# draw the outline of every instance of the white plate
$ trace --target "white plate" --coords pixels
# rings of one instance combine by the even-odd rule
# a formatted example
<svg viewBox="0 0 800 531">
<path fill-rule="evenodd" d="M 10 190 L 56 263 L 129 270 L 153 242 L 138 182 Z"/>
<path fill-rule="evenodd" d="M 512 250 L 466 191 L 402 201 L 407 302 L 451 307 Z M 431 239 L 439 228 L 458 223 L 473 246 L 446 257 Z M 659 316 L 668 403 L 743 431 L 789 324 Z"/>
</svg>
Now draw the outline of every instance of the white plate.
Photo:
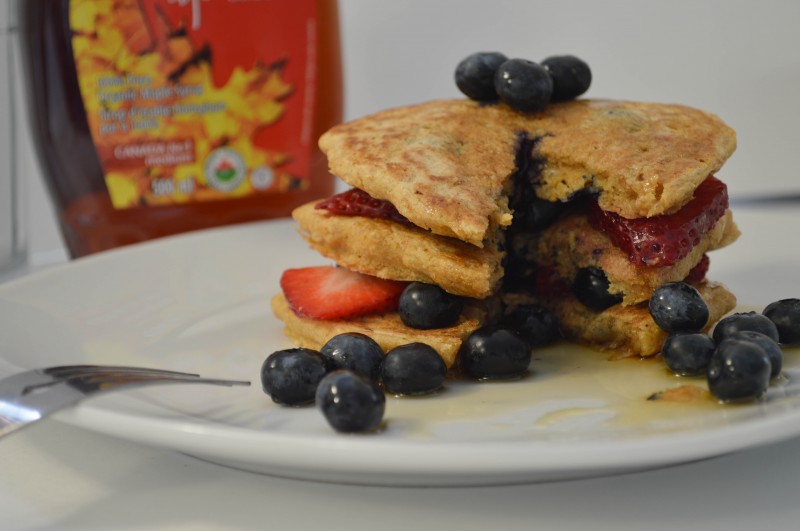
<svg viewBox="0 0 800 531">
<path fill-rule="evenodd" d="M 787 379 L 772 388 L 766 402 L 743 406 L 665 404 L 645 400 L 652 392 L 685 383 L 704 384 L 668 375 L 659 362 L 607 361 L 602 354 L 564 345 L 538 351 L 529 378 L 514 382 L 485 384 L 449 380 L 445 392 L 426 398 L 388 398 L 385 429 L 381 433 L 359 436 L 335 434 L 315 408 L 278 408 L 260 391 L 259 368 L 267 354 L 289 345 L 268 305 L 283 269 L 325 262 L 298 237 L 290 222 L 270 222 L 189 234 L 92 256 L 0 286 L 0 368 L 4 374 L 23 368 L 79 363 L 120 364 L 150 366 L 253 381 L 252 388 L 180 387 L 151 388 L 96 398 L 55 417 L 60 421 L 131 440 L 172 449 L 217 463 L 263 473 L 315 480 L 386 485 L 455 485 L 504 484 L 591 476 L 651 468 L 707 458 L 800 434 L 800 364 L 795 352 L 787 356 Z"/>
</svg>

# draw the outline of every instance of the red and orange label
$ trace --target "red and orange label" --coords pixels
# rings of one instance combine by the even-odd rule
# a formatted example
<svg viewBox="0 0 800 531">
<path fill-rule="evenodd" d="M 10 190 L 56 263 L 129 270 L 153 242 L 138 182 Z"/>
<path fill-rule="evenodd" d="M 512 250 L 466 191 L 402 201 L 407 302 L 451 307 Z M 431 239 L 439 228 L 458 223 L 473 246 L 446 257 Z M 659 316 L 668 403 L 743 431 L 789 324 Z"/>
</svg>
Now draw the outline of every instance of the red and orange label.
<svg viewBox="0 0 800 531">
<path fill-rule="evenodd" d="M 70 25 L 73 31 L 72 45 L 82 98 L 114 208 L 206 201 L 264 193 L 277 193 L 308 186 L 316 76 L 316 2 L 307 0 L 254 0 L 234 2 L 227 0 L 71 0 Z"/>
</svg>

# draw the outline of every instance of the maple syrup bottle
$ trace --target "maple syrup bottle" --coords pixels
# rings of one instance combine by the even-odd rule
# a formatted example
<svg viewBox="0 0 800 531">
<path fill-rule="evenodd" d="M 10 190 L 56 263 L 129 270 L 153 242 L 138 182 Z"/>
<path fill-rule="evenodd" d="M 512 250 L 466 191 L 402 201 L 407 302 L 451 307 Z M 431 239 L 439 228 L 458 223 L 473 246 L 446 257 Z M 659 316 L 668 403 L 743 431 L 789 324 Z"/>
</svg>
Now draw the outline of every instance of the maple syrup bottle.
<svg viewBox="0 0 800 531">
<path fill-rule="evenodd" d="M 334 180 L 316 143 L 318 136 L 342 119 L 342 83 L 338 13 L 336 0 L 251 0 L 243 3 L 226 0 L 26 0 L 20 3 L 20 26 L 32 129 L 41 165 L 72 258 L 148 239 L 215 226 L 287 216 L 295 206 L 333 193 Z"/>
</svg>

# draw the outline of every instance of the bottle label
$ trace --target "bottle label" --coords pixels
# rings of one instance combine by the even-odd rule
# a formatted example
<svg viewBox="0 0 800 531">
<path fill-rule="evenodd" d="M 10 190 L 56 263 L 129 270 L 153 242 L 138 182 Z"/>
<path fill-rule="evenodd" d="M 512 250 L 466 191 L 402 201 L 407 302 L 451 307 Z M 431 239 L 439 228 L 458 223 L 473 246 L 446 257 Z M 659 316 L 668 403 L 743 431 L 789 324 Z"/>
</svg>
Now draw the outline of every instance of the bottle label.
<svg viewBox="0 0 800 531">
<path fill-rule="evenodd" d="M 69 14 L 76 71 L 87 118 L 114 208 L 123 208 L 218 200 L 255 194 L 274 194 L 308 186 L 315 95 L 317 19 L 315 0 L 71 0 Z"/>
</svg>

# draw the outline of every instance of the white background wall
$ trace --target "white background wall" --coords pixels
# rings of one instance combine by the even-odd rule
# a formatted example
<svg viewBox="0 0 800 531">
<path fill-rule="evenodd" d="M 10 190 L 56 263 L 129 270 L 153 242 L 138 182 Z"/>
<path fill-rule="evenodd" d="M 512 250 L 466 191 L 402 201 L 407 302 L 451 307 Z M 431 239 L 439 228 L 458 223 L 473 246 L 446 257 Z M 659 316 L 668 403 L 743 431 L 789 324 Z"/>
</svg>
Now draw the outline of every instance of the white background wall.
<svg viewBox="0 0 800 531">
<path fill-rule="evenodd" d="M 719 175 L 728 183 L 732 197 L 800 190 L 800 173 L 797 159 L 800 143 L 800 1 L 784 0 L 572 0 L 340 0 L 346 87 L 346 118 L 353 118 L 385 108 L 441 97 L 460 97 L 453 81 L 453 70 L 460 59 L 474 51 L 497 50 L 507 55 L 539 60 L 549 55 L 569 53 L 583 57 L 593 69 L 594 82 L 587 96 L 680 103 L 699 107 L 719 115 L 738 131 L 739 149 Z M 34 255 L 61 247 L 51 209 L 37 175 L 33 172 L 26 176 L 30 247 Z"/>
</svg>

